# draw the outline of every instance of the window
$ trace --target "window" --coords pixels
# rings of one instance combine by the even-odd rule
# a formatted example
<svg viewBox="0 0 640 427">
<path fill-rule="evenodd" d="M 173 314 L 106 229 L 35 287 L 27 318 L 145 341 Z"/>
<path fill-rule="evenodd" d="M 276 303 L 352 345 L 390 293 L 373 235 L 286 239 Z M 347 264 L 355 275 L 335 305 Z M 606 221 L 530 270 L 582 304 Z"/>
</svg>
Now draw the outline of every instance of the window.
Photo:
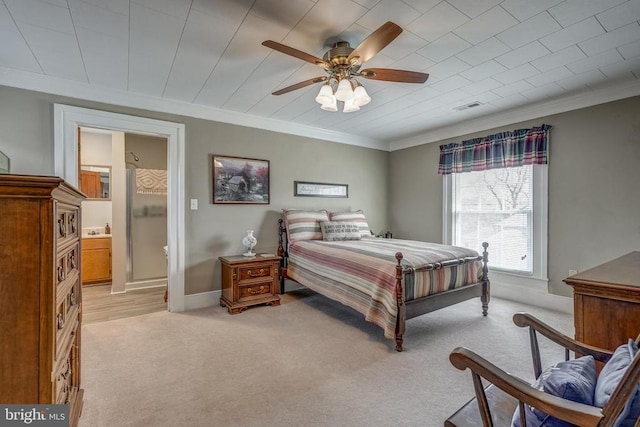
<svg viewBox="0 0 640 427">
<path fill-rule="evenodd" d="M 482 242 L 489 242 L 489 257 L 491 270 L 540 279 L 546 284 L 547 276 L 546 266 L 547 228 L 547 165 L 526 165 L 524 166 L 444 175 L 444 241 L 448 244 L 480 249 Z"/>
</svg>

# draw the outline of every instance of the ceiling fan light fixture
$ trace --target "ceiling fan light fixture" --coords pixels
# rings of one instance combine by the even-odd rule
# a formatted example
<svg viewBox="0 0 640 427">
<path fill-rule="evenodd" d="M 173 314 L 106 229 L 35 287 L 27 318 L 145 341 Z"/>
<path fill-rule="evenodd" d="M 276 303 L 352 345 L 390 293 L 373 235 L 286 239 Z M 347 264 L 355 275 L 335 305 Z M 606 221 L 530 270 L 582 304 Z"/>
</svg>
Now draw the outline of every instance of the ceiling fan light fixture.
<svg viewBox="0 0 640 427">
<path fill-rule="evenodd" d="M 332 93 L 328 99 L 327 101 L 321 104 L 321 109 L 327 111 L 335 112 L 338 111 L 336 98 Z"/>
<path fill-rule="evenodd" d="M 335 98 L 333 94 L 333 90 L 329 83 L 325 83 L 321 88 L 318 94 L 315 99 L 315 101 L 322 105 L 323 104 L 332 102 L 331 101 L 331 97 Z"/>
<path fill-rule="evenodd" d="M 365 88 L 361 84 L 357 83 L 357 85 L 354 91 L 354 102 L 355 106 L 359 107 L 363 106 L 367 104 L 371 101 L 371 97 L 368 94 Z"/>
<path fill-rule="evenodd" d="M 355 98 L 351 98 L 344 102 L 343 112 L 346 113 L 358 111 L 360 108 L 355 103 Z"/>
<path fill-rule="evenodd" d="M 353 88 L 350 81 L 346 78 L 340 80 L 335 94 L 336 99 L 344 102 L 348 100 L 353 98 L 354 96 Z"/>
</svg>

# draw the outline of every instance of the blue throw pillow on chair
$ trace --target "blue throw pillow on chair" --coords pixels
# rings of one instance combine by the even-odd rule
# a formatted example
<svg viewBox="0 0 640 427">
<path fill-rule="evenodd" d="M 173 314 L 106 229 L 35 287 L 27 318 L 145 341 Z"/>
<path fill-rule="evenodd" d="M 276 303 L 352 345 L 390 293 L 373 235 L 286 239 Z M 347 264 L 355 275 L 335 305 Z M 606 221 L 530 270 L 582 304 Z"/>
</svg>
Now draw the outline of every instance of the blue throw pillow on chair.
<svg viewBox="0 0 640 427">
<path fill-rule="evenodd" d="M 544 370 L 537 380 L 531 386 L 548 394 L 588 405 L 594 405 L 594 395 L 597 379 L 594 358 L 590 356 L 584 356 L 580 358 L 561 362 Z M 525 414 L 528 427 L 569 427 L 574 425 L 551 416 L 538 409 L 525 404 Z M 519 406 L 515 411 L 512 421 L 512 427 L 521 427 Z"/>
<path fill-rule="evenodd" d="M 609 400 L 611 395 L 626 372 L 633 359 L 638 352 L 638 348 L 634 340 L 629 339 L 628 343 L 618 347 L 611 358 L 604 366 L 598 378 L 595 390 L 594 401 L 594 405 L 602 408 Z M 623 410 L 613 426 L 617 427 L 632 427 L 640 415 L 640 383 L 636 388 L 636 390 L 627 401 Z"/>
</svg>

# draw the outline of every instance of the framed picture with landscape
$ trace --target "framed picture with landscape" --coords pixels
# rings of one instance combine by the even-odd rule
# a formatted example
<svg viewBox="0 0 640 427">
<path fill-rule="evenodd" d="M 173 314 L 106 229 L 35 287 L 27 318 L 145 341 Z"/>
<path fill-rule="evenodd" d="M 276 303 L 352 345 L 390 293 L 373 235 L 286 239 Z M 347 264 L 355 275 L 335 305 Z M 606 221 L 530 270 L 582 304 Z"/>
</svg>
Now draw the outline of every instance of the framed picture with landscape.
<svg viewBox="0 0 640 427">
<path fill-rule="evenodd" d="M 211 158 L 211 162 L 213 183 L 212 200 L 214 204 L 270 204 L 269 190 L 270 164 L 267 160 L 217 155 L 213 154 Z"/>
</svg>

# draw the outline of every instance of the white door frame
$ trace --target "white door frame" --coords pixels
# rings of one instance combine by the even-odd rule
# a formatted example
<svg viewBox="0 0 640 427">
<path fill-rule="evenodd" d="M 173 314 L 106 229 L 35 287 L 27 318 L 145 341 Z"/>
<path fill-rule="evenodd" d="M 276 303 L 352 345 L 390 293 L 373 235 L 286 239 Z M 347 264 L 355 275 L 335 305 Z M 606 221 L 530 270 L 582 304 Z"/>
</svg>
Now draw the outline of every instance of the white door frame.
<svg viewBox="0 0 640 427">
<path fill-rule="evenodd" d="M 55 174 L 61 177 L 74 186 L 78 186 L 78 152 L 77 127 L 82 126 L 133 133 L 152 135 L 166 138 L 168 154 L 167 160 L 168 168 L 167 224 L 168 264 L 169 311 L 180 312 L 185 310 L 185 292 L 184 288 L 185 262 L 185 130 L 184 124 L 108 112 L 54 103 L 54 166 Z"/>
</svg>

